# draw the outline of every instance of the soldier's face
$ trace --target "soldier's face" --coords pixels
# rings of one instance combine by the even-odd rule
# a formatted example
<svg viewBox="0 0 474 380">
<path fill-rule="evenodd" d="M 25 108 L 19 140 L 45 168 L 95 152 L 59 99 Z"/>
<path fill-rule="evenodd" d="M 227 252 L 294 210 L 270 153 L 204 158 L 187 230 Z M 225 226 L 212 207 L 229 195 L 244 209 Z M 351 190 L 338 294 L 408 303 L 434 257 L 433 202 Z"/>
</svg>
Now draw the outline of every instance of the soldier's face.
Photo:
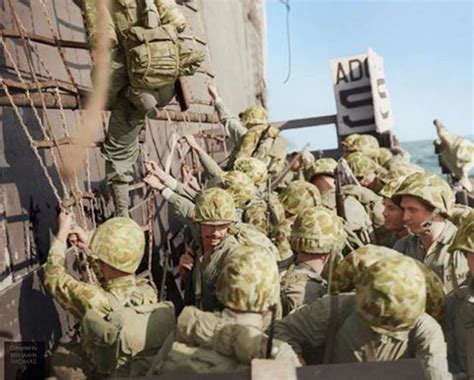
<svg viewBox="0 0 474 380">
<path fill-rule="evenodd" d="M 210 247 L 215 247 L 223 240 L 227 233 L 230 224 L 217 225 L 201 224 L 201 237 L 203 245 Z"/>
<path fill-rule="evenodd" d="M 384 204 L 384 209 L 383 213 L 384 219 L 384 227 L 388 230 L 398 230 L 402 228 L 404 224 L 403 217 L 403 213 L 404 215 L 403 209 L 398 206 L 392 200 L 388 198 L 384 198 L 383 202 Z"/>
<path fill-rule="evenodd" d="M 403 221 L 405 225 L 411 233 L 418 234 L 423 233 L 423 228 L 425 223 L 429 220 L 432 215 L 433 209 L 428 206 L 417 198 L 408 195 L 406 196 L 402 196 L 401 202 L 401 206 L 403 210 Z"/>
</svg>

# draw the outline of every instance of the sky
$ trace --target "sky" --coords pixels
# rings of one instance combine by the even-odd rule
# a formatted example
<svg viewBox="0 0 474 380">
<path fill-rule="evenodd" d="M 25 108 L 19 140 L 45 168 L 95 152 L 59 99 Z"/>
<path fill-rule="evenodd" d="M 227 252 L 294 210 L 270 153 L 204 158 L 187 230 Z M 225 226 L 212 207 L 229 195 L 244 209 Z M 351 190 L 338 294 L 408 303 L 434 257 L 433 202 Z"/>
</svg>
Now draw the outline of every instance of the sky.
<svg viewBox="0 0 474 380">
<path fill-rule="evenodd" d="M 401 141 L 410 141 L 424 139 L 434 139 L 437 134 L 431 120 L 439 118 L 452 133 L 465 136 L 474 134 L 473 110 L 474 106 L 473 89 L 474 66 L 473 57 L 474 33 L 473 29 L 474 1 L 430 1 L 290 0 L 291 74 L 289 81 L 284 83 L 288 69 L 288 56 L 286 26 L 286 7 L 278 0 L 266 0 L 267 44 L 267 83 L 268 87 L 270 119 L 274 121 L 335 114 L 336 109 L 329 61 L 334 58 L 366 54 L 369 47 L 384 58 L 385 77 L 395 124 L 395 132 Z M 292 147 L 301 149 L 307 141 L 312 141 L 312 148 L 328 148 L 337 146 L 335 130 L 333 126 L 295 132 L 284 132 Z"/>
</svg>

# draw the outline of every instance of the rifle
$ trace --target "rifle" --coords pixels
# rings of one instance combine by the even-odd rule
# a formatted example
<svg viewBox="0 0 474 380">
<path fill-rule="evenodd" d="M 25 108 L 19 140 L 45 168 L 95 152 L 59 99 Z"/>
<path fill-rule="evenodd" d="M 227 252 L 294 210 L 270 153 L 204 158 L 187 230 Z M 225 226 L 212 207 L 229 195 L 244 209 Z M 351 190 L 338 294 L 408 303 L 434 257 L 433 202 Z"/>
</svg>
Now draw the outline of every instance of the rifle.
<svg viewBox="0 0 474 380">
<path fill-rule="evenodd" d="M 305 150 L 309 147 L 309 143 L 304 146 L 302 150 L 296 154 L 286 167 L 275 180 L 271 183 L 270 188 L 272 192 L 284 178 L 289 171 L 290 171 L 293 164 L 300 160 Z"/>
<path fill-rule="evenodd" d="M 165 289 L 166 287 L 166 279 L 168 270 L 170 253 L 169 248 L 166 253 L 165 251 L 164 259 L 162 275 L 159 292 L 159 301 L 161 302 L 165 301 L 166 297 Z"/>
<path fill-rule="evenodd" d="M 346 215 L 344 203 L 344 197 L 342 189 L 340 174 L 340 170 L 339 163 L 334 170 L 335 186 L 336 207 L 337 215 L 345 220 L 346 216 Z"/>
<path fill-rule="evenodd" d="M 272 351 L 274 335 L 274 326 L 276 318 L 277 304 L 272 304 L 269 308 L 272 314 L 271 319 L 269 335 L 267 342 L 266 353 L 266 359 L 270 359 Z"/>
</svg>

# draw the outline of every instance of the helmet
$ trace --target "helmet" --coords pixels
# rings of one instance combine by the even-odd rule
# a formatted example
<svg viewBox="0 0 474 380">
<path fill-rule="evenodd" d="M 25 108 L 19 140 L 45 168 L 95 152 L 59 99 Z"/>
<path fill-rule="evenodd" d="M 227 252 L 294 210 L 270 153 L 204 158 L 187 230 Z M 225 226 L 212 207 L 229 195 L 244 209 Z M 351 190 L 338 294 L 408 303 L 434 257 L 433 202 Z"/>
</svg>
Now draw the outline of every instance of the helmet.
<svg viewBox="0 0 474 380">
<path fill-rule="evenodd" d="M 381 259 L 384 259 L 394 257 L 400 257 L 400 253 L 391 249 L 381 246 L 370 244 L 359 248 L 347 255 L 336 267 L 333 274 L 331 286 L 331 293 L 335 294 L 352 291 L 357 283 L 359 282 L 359 278 L 366 269 L 368 267 Z"/>
<path fill-rule="evenodd" d="M 342 219 L 337 216 L 334 211 L 321 207 L 312 207 L 307 209 L 297 217 L 293 225 L 290 237 L 290 243 L 294 252 L 303 252 L 313 254 L 321 254 L 335 252 L 341 250 L 346 240 L 347 236 L 344 230 Z"/>
<path fill-rule="evenodd" d="M 320 193 L 316 186 L 304 180 L 299 180 L 291 182 L 280 194 L 279 198 L 286 212 L 292 215 L 297 215 L 307 208 L 320 205 L 322 201 Z"/>
<path fill-rule="evenodd" d="M 265 109 L 263 107 L 259 106 L 254 106 L 252 107 L 248 107 L 243 113 L 241 119 L 244 125 L 247 126 L 258 125 L 263 124 L 267 124 L 267 113 Z"/>
<path fill-rule="evenodd" d="M 353 148 L 355 144 L 355 142 L 359 139 L 361 135 L 356 133 L 355 133 L 346 137 L 341 143 L 341 144 L 349 150 L 354 150 Z"/>
<path fill-rule="evenodd" d="M 224 173 L 221 177 L 222 188 L 226 190 L 233 198 L 236 205 L 236 207 L 241 207 L 247 203 L 252 197 L 254 193 L 255 189 L 254 185 L 250 177 L 241 171 L 233 170 Z"/>
<path fill-rule="evenodd" d="M 334 176 L 334 170 L 335 170 L 337 166 L 337 162 L 335 159 L 331 158 L 321 158 L 317 160 L 316 160 L 314 164 L 309 168 L 308 173 L 308 179 L 312 180 L 316 175 L 323 175 Z"/>
<path fill-rule="evenodd" d="M 366 177 L 377 170 L 378 166 L 375 162 L 362 152 L 355 152 L 348 155 L 346 159 L 347 163 L 352 171 L 356 177 Z"/>
<path fill-rule="evenodd" d="M 248 245 L 239 245 L 231 251 L 226 257 L 216 283 L 216 298 L 226 307 L 235 310 L 250 312 L 261 312 L 267 310 L 272 305 L 279 302 L 280 292 L 279 276 L 278 267 L 274 255 L 267 249 L 260 246 Z"/>
<path fill-rule="evenodd" d="M 98 259 L 116 269 L 126 273 L 134 273 L 138 267 L 144 254 L 145 240 L 144 232 L 136 222 L 129 218 L 125 217 L 116 217 L 108 220 L 97 228 L 91 240 L 90 246 L 91 250 Z"/>
<path fill-rule="evenodd" d="M 377 261 L 366 269 L 362 274 L 356 288 L 356 297 L 357 309 L 359 313 L 375 331 L 384 334 L 396 331 L 406 330 L 412 327 L 420 316 L 424 313 L 426 304 L 426 280 L 422 271 L 413 259 L 402 256 Z"/>
<path fill-rule="evenodd" d="M 233 166 L 234 170 L 240 171 L 244 173 L 250 177 L 256 187 L 260 187 L 266 184 L 268 176 L 267 168 L 265 164 L 261 161 L 255 158 L 247 157 L 243 157 L 236 160 Z"/>
<path fill-rule="evenodd" d="M 194 220 L 199 223 L 210 224 L 214 225 L 227 224 L 237 221 L 237 219 L 235 203 L 231 195 L 225 190 L 218 188 L 205 189 L 197 198 L 194 213 Z"/>
<path fill-rule="evenodd" d="M 450 217 L 455 201 L 455 196 L 448 183 L 441 178 L 431 173 L 415 173 L 408 176 L 393 196 L 394 200 L 398 202 L 401 196 L 408 195 L 418 197 L 432 206 L 446 216 Z"/>
<path fill-rule="evenodd" d="M 388 171 L 384 173 L 377 177 L 380 182 L 383 183 L 383 187 L 379 190 L 378 194 L 383 197 L 390 198 L 398 189 L 404 181 L 409 174 L 409 169 L 404 169 L 400 167 L 393 170 Z"/>
<path fill-rule="evenodd" d="M 354 152 L 373 153 L 380 148 L 378 140 L 373 136 L 365 134 L 363 135 L 358 134 L 354 134 L 347 137 L 341 144 L 346 147 L 347 150 Z"/>
<path fill-rule="evenodd" d="M 385 183 L 381 190 L 380 190 L 378 194 L 383 197 L 387 198 L 391 198 L 393 195 L 399 188 L 405 179 L 406 178 L 405 176 L 401 176 L 401 177 L 393 179 L 387 183 Z"/>
<path fill-rule="evenodd" d="M 440 323 L 443 323 L 445 317 L 446 303 L 446 293 L 444 285 L 441 279 L 427 266 L 421 262 L 417 260 L 413 259 L 422 271 L 425 277 L 427 291 L 426 298 L 426 312 L 434 318 Z"/>
<path fill-rule="evenodd" d="M 378 141 L 376 137 L 366 134 L 362 134 L 360 138 L 356 140 L 354 146 L 356 151 L 365 152 L 372 152 L 377 150 L 381 148 Z"/>
<path fill-rule="evenodd" d="M 453 252 L 457 250 L 460 250 L 465 252 L 474 253 L 474 209 L 469 214 L 464 220 L 461 224 L 449 249 L 450 252 Z"/>
<path fill-rule="evenodd" d="M 381 260 L 385 260 L 389 258 L 404 257 L 409 260 L 410 258 L 404 256 L 400 253 L 390 248 L 374 245 L 367 245 L 352 252 L 343 259 L 337 266 L 334 271 L 331 284 L 331 293 L 336 294 L 352 291 L 360 279 L 365 270 L 373 264 Z M 425 277 L 427 294 L 426 295 L 426 312 L 439 321 L 443 321 L 446 303 L 446 295 L 442 281 L 434 272 L 421 262 L 412 259 L 422 271 Z"/>
<path fill-rule="evenodd" d="M 314 164 L 315 160 L 315 159 L 314 155 L 310 152 L 306 150 L 305 149 L 302 153 L 301 158 L 302 163 L 305 170 L 309 169 Z"/>
<path fill-rule="evenodd" d="M 387 148 L 383 147 L 378 149 L 373 153 L 372 158 L 380 165 L 385 167 L 393 156 L 392 152 Z"/>
</svg>

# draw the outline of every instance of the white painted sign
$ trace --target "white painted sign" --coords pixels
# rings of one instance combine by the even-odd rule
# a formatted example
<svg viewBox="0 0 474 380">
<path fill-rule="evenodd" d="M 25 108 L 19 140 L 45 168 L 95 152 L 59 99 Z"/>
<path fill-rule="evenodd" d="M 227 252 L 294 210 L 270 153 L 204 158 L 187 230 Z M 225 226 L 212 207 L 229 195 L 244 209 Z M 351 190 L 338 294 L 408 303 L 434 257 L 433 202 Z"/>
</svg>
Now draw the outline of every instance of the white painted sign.
<svg viewBox="0 0 474 380">
<path fill-rule="evenodd" d="M 393 124 L 393 119 L 391 113 L 388 94 L 386 90 L 383 67 L 383 59 L 370 49 L 368 54 L 342 58 L 331 60 L 332 77 L 336 100 L 339 134 L 343 135 L 373 131 L 383 132 L 391 128 Z"/>
<path fill-rule="evenodd" d="M 390 105 L 389 95 L 386 86 L 383 64 L 383 58 L 375 53 L 372 49 L 369 49 L 368 54 L 368 59 L 370 78 L 372 90 L 373 104 L 373 109 L 376 127 L 378 132 L 384 132 L 393 128 L 393 116 Z"/>
</svg>

